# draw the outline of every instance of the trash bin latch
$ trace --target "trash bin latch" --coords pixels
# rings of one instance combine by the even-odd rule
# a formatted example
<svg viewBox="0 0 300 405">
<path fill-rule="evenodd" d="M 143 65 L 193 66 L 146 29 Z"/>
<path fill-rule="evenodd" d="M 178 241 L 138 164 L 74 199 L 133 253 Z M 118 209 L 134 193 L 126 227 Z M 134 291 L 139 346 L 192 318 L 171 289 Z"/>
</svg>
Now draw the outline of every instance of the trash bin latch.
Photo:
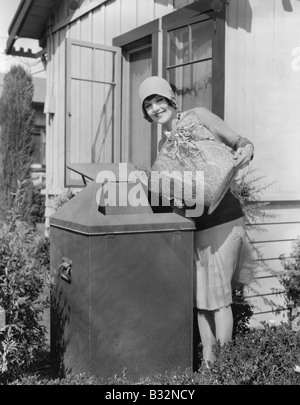
<svg viewBox="0 0 300 405">
<path fill-rule="evenodd" d="M 65 257 L 63 257 L 63 262 L 59 267 L 58 271 L 60 272 L 61 276 L 62 279 L 70 284 L 71 282 L 71 275 L 72 261 L 69 259 Z"/>
</svg>

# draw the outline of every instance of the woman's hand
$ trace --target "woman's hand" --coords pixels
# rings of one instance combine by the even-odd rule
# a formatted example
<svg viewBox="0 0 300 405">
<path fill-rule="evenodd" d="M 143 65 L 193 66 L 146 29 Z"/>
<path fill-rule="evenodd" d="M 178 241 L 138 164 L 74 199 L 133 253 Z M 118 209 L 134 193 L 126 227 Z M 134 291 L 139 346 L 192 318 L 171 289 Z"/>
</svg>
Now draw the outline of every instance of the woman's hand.
<svg viewBox="0 0 300 405">
<path fill-rule="evenodd" d="M 234 161 L 235 159 L 236 161 L 233 167 L 240 169 L 248 164 L 252 158 L 253 154 L 253 148 L 251 144 L 247 144 L 245 147 L 241 147 L 236 150 L 233 156 Z"/>
</svg>

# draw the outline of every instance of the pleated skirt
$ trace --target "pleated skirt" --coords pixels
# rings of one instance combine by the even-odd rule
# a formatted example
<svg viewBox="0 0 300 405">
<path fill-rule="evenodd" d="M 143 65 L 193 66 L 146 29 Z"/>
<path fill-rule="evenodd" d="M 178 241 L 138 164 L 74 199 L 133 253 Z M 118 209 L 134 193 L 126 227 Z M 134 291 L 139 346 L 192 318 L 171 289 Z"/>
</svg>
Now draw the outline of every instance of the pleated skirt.
<svg viewBox="0 0 300 405">
<path fill-rule="evenodd" d="M 253 258 L 252 249 L 246 235 L 244 221 L 243 217 L 236 220 L 232 221 L 201 231 L 195 233 L 194 245 L 195 289 L 194 294 L 195 300 L 194 304 L 198 309 L 209 310 L 214 310 L 232 304 L 232 290 L 241 284 L 250 284 L 254 276 L 255 262 Z"/>
</svg>

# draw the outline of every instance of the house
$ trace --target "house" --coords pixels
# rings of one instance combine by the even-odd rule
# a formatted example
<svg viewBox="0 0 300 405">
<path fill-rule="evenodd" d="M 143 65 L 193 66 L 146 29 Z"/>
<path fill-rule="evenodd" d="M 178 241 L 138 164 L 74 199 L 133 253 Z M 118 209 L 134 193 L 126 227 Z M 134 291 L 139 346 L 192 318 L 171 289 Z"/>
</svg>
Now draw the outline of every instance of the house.
<svg viewBox="0 0 300 405">
<path fill-rule="evenodd" d="M 34 88 L 34 92 L 32 102 L 32 107 L 35 111 L 35 117 L 33 139 L 33 162 L 31 166 L 31 173 L 32 179 L 34 183 L 42 183 L 45 179 L 46 163 L 45 159 L 46 155 L 46 116 L 44 113 L 44 107 L 46 92 L 46 79 L 38 77 L 33 77 L 32 79 Z M 0 73 L 0 98 L 2 93 L 3 83 L 5 73 Z"/>
<path fill-rule="evenodd" d="M 16 37 L 37 39 L 42 50 L 37 54 L 22 50 L 27 56 L 43 57 L 47 62 L 46 133 L 46 155 L 48 216 L 51 211 L 51 199 L 67 187 L 82 188 L 81 178 L 66 168 L 69 163 L 110 162 L 130 162 L 148 167 L 154 162 L 161 133 L 155 125 L 150 125 L 143 119 L 137 94 L 140 82 L 150 75 L 162 75 L 174 85 L 183 109 L 196 105 L 207 107 L 224 119 L 236 131 L 252 140 L 255 146 L 255 157 L 252 166 L 262 178 L 261 185 L 272 184 L 262 192 L 260 200 L 268 203 L 263 209 L 267 219 L 258 224 L 264 231 L 248 230 L 253 244 L 260 252 L 256 281 L 248 293 L 255 305 L 254 326 L 263 320 L 285 321 L 287 315 L 282 288 L 276 275 L 283 269 L 278 258 L 280 254 L 290 255 L 292 241 L 300 234 L 300 167 L 298 160 L 300 149 L 300 116 L 299 112 L 300 98 L 300 0 L 98 0 L 22 0 L 10 26 L 6 52 L 11 55 L 20 52 L 15 47 Z"/>
</svg>

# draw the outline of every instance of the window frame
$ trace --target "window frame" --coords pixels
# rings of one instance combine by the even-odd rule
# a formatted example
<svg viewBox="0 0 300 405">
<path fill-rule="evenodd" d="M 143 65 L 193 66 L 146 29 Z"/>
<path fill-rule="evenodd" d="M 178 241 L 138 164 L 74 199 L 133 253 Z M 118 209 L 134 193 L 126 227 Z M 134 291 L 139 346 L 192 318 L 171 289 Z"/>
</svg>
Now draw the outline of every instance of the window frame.
<svg viewBox="0 0 300 405">
<path fill-rule="evenodd" d="M 225 27 L 226 9 L 225 5 L 219 13 L 211 9 L 211 1 L 205 0 L 200 2 L 196 2 L 173 12 L 162 17 L 162 23 L 163 43 L 162 47 L 163 51 L 163 58 L 162 65 L 163 77 L 168 80 L 168 71 L 169 39 L 168 32 L 172 30 L 192 24 L 201 21 L 205 16 L 212 18 L 214 21 L 214 34 L 212 40 L 212 112 L 219 116 L 220 118 L 224 118 L 225 77 Z"/>
</svg>

